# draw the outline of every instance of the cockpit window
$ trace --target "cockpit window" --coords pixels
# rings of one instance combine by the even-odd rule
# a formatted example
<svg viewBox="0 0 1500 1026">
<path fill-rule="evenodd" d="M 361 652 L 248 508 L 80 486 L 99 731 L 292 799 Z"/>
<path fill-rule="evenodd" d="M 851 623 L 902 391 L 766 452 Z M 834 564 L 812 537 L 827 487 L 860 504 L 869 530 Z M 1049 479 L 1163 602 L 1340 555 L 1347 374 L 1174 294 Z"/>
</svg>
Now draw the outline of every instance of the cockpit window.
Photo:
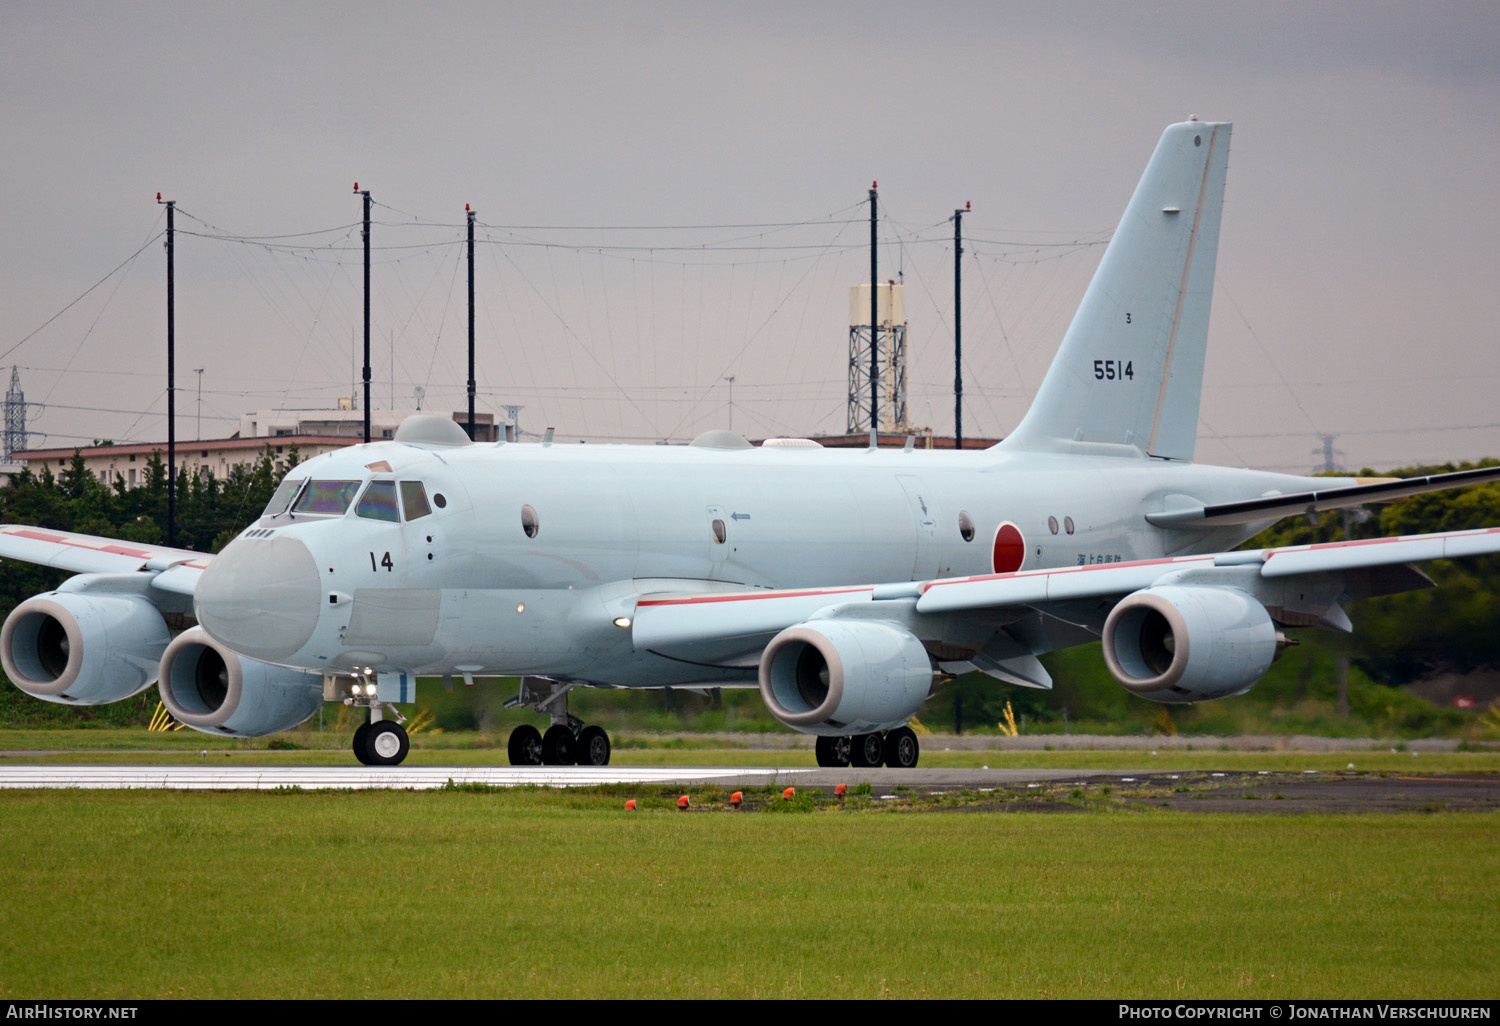
<svg viewBox="0 0 1500 1026">
<path fill-rule="evenodd" d="M 406 520 L 410 521 L 429 514 L 431 511 L 423 484 L 415 481 L 402 481 L 399 485 L 402 510 Z"/>
<path fill-rule="evenodd" d="M 295 495 L 305 482 L 305 477 L 295 479 L 284 479 L 274 493 L 264 511 L 263 515 L 268 517 L 279 515 L 285 511 Z"/>
<path fill-rule="evenodd" d="M 347 511 L 361 482 L 342 480 L 314 480 L 301 494 L 293 507 L 293 512 L 304 513 L 342 515 Z"/>
<path fill-rule="evenodd" d="M 399 522 L 396 501 L 396 483 L 391 481 L 375 481 L 370 484 L 363 494 L 356 508 L 356 515 L 364 518 L 392 522 Z"/>
</svg>

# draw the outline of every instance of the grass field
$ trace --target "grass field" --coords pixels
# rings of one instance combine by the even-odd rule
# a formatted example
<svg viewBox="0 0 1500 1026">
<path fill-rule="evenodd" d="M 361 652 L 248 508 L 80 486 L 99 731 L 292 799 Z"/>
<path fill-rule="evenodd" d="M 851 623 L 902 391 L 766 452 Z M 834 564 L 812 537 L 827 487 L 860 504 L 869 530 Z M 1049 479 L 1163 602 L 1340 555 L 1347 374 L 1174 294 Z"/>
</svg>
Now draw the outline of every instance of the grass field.
<svg viewBox="0 0 1500 1026">
<path fill-rule="evenodd" d="M 667 794 L 644 794 L 641 810 L 625 814 L 618 791 L 509 791 L 305 793 L 0 792 L 0 857 L 7 883 L 0 909 L 0 992 L 9 997 L 554 997 L 593 996 L 1281 998 L 1300 997 L 1493 998 L 1497 980 L 1492 954 L 1500 937 L 1500 816 L 1486 815 L 1261 817 L 1107 811 L 1061 815 L 825 810 L 798 816 L 729 811 L 712 795 L 700 811 L 676 813 Z"/>
</svg>

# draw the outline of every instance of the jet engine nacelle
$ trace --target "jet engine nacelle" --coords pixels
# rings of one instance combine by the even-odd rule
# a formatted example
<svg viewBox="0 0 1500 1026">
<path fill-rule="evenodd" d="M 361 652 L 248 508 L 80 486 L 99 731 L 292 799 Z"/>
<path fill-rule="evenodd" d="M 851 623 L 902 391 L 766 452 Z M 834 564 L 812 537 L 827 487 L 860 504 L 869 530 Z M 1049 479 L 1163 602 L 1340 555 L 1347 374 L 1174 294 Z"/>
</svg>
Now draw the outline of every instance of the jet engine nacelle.
<svg viewBox="0 0 1500 1026">
<path fill-rule="evenodd" d="M 1103 633 L 1103 653 L 1109 671 L 1120 684 L 1136 695 L 1161 703 L 1186 703 L 1231 696 L 1246 691 L 1266 673 L 1278 652 L 1279 634 L 1264 606 L 1249 593 L 1235 588 L 1202 586 L 1162 586 L 1139 591 L 1120 601 L 1107 618 Z"/>
<path fill-rule="evenodd" d="M 759 688 L 769 711 L 780 721 L 803 732 L 831 736 L 859 734 L 894 728 L 905 724 L 929 696 L 934 680 L 933 665 L 922 643 L 900 624 L 877 621 L 811 620 L 781 631 L 764 650 L 759 669 Z"/>
<path fill-rule="evenodd" d="M 195 627 L 174 638 L 161 658 L 158 686 L 163 703 L 177 721 L 204 732 L 239 737 L 258 737 L 295 727 L 313 715 L 323 702 L 322 676 L 275 666 L 244 657 L 218 644 L 200 627 Z"/>
<path fill-rule="evenodd" d="M 155 679 L 160 658 L 171 637 L 161 612 L 143 597 L 119 592 L 103 594 L 61 590 L 29 598 L 14 609 L 0 629 L 0 660 L 9 679 L 23 691 L 39 699 L 66 704 L 95 705 L 125 699 L 149 687 Z"/>
</svg>

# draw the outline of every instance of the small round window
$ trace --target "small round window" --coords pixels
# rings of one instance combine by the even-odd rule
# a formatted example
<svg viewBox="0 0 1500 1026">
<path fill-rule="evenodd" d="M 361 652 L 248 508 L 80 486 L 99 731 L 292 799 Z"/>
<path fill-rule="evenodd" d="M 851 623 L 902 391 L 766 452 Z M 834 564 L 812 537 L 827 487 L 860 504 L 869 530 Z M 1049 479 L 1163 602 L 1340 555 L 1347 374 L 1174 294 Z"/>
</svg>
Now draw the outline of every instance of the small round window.
<svg viewBox="0 0 1500 1026">
<path fill-rule="evenodd" d="M 1065 518 L 1064 523 L 1066 533 L 1070 535 L 1074 534 L 1075 530 L 1075 525 L 1071 515 Z"/>
<path fill-rule="evenodd" d="M 434 504 L 439 508 L 445 508 L 448 502 L 442 493 L 435 493 L 433 497 Z"/>
<path fill-rule="evenodd" d="M 975 536 L 976 531 L 973 519 L 967 511 L 960 511 L 958 519 L 959 532 L 962 538 L 966 542 L 971 542 Z"/>
<path fill-rule="evenodd" d="M 1055 516 L 1049 516 L 1047 521 L 1050 532 L 1055 535 L 1059 532 L 1059 525 Z"/>
<path fill-rule="evenodd" d="M 522 506 L 521 515 L 521 522 L 523 530 L 528 538 L 535 538 L 539 530 L 539 522 L 535 509 L 528 504 Z"/>
<path fill-rule="evenodd" d="M 715 518 L 712 522 L 712 531 L 716 544 L 724 544 L 727 540 L 727 530 L 724 520 Z"/>
</svg>

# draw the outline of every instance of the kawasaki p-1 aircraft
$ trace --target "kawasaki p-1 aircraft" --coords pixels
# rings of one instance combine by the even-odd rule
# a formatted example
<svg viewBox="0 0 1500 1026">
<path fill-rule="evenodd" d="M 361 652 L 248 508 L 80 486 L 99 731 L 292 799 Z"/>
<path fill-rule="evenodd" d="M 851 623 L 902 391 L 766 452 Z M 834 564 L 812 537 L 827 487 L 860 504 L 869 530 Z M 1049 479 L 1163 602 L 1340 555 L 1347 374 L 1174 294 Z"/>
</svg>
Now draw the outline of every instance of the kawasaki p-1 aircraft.
<svg viewBox="0 0 1500 1026">
<path fill-rule="evenodd" d="M 1265 674 L 1294 627 L 1351 628 L 1341 602 L 1429 585 L 1413 562 L 1500 552 L 1500 528 L 1246 552 L 1232 548 L 1278 518 L 1500 478 L 1500 468 L 1397 481 L 1311 478 L 1192 464 L 1231 125 L 1188 121 L 1165 130 L 1030 411 L 1006 441 L 986 451 L 826 450 L 810 443 L 752 445 L 729 432 L 710 432 L 683 447 L 472 443 L 451 420 L 412 417 L 391 440 L 352 446 L 295 467 L 259 519 L 216 556 L 18 526 L 0 527 L 0 555 L 80 572 L 56 590 L 22 602 L 3 623 L 0 656 L 12 682 L 45 700 L 86 705 L 123 699 L 157 682 L 164 705 L 186 726 L 240 738 L 291 729 L 331 700 L 369 709 L 353 748 L 365 764 L 398 764 L 409 749 L 398 706 L 415 700 L 415 676 L 522 678 L 517 702 L 551 716 L 550 730 L 519 726 L 509 740 L 513 763 L 606 763 L 609 735 L 567 713 L 573 687 L 756 686 L 779 721 L 816 737 L 820 765 L 915 765 L 919 747 L 908 723 L 941 680 L 975 669 L 1016 685 L 1051 686 L 1038 655 L 1101 638 L 1108 670 L 1130 692 L 1163 703 L 1193 702 L 1243 693 Z"/>
</svg>

